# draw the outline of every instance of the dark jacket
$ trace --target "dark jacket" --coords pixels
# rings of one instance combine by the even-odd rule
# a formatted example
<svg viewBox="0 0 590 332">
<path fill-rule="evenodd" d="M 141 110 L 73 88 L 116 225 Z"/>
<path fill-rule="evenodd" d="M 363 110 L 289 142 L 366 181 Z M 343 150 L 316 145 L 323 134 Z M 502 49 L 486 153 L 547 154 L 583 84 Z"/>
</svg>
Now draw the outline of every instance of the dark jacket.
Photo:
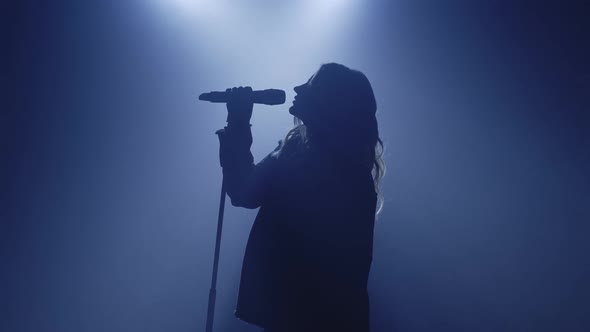
<svg viewBox="0 0 590 332">
<path fill-rule="evenodd" d="M 281 145 L 256 165 L 250 150 L 252 138 L 250 126 L 227 127 L 218 132 L 220 139 L 220 156 L 224 177 L 224 185 L 233 205 L 249 208 L 260 208 L 251 230 L 244 257 L 236 313 L 237 318 L 263 327 L 281 330 L 298 330 L 369 331 L 369 307 L 367 289 L 367 281 L 372 258 L 373 232 L 377 196 L 370 171 L 358 169 L 312 147 L 306 148 L 300 143 L 289 141 L 300 146 L 291 153 L 279 152 Z"/>
</svg>

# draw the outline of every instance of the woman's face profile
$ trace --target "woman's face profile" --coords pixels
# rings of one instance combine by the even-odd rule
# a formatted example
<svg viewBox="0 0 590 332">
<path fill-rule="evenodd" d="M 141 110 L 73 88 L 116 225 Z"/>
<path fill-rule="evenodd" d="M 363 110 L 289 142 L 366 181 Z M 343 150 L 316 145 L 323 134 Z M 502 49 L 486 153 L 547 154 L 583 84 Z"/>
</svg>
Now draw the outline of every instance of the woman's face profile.
<svg viewBox="0 0 590 332">
<path fill-rule="evenodd" d="M 294 88 L 296 95 L 293 100 L 293 104 L 289 109 L 289 113 L 302 120 L 307 127 L 312 130 L 319 130 L 328 126 L 334 121 L 341 121 L 338 119 L 350 119 L 344 121 L 355 122 L 354 117 L 359 117 L 358 110 L 372 109 L 368 96 L 373 94 L 369 84 L 364 84 L 362 73 L 357 74 L 346 67 L 335 64 L 326 64 L 310 77 L 307 82 Z"/>
<path fill-rule="evenodd" d="M 296 92 L 296 96 L 294 97 L 293 104 L 289 109 L 289 113 L 299 118 L 304 122 L 308 121 L 310 117 L 313 113 L 314 106 L 316 103 L 314 102 L 316 89 L 314 89 L 313 81 L 317 74 L 313 74 L 307 82 L 301 85 L 294 87 L 294 91 Z"/>
</svg>

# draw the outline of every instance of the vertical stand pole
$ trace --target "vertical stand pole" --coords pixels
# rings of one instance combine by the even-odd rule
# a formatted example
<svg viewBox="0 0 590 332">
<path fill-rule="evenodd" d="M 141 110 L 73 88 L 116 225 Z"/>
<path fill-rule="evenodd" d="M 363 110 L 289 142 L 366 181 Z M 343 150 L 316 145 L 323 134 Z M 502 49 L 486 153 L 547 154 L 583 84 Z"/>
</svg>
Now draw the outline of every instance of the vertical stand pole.
<svg viewBox="0 0 590 332">
<path fill-rule="evenodd" d="M 206 332 L 213 332 L 213 325 L 215 305 L 216 295 L 216 290 L 217 276 L 219 260 L 220 246 L 222 230 L 224 211 L 226 193 L 224 181 L 222 179 L 222 184 L 217 228 L 216 241 L 214 256 L 213 268 L 211 286 L 209 294 L 208 310 L 207 315 L 206 328 Z"/>
</svg>

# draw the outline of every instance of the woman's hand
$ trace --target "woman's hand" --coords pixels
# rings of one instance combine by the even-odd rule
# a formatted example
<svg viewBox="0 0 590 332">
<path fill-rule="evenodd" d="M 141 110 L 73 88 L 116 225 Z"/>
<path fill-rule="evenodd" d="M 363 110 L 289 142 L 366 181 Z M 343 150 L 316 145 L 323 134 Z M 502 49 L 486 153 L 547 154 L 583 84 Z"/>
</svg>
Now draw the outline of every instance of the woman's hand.
<svg viewBox="0 0 590 332">
<path fill-rule="evenodd" d="M 253 109 L 253 103 L 251 98 L 252 88 L 250 87 L 240 87 L 242 86 L 229 89 L 225 91 L 231 94 L 231 99 L 226 104 L 228 112 L 227 123 L 228 121 L 228 126 L 245 126 L 249 125 Z"/>
</svg>

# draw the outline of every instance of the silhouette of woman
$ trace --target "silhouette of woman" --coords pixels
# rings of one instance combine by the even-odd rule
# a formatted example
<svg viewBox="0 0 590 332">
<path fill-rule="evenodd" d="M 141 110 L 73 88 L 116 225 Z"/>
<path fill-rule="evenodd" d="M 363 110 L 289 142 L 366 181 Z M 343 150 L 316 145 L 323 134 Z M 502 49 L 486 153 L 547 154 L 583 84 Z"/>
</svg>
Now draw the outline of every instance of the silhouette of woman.
<svg viewBox="0 0 590 332">
<path fill-rule="evenodd" d="M 378 199 L 378 183 L 384 172 L 384 165 L 381 156 L 383 146 L 378 134 L 375 99 L 370 83 L 364 74 L 339 64 L 325 64 L 304 84 L 293 88 L 297 94 L 289 111 L 295 116 L 295 125 L 275 150 L 256 165 L 250 152 L 252 137 L 249 123 L 253 105 L 243 97 L 248 88 L 233 88 L 235 99 L 228 104 L 228 126 L 218 131 L 220 142 L 220 159 L 223 170 L 225 187 L 233 205 L 252 209 L 261 207 L 251 230 L 244 257 L 237 306 L 235 313 L 238 318 L 273 332 L 298 331 L 369 331 L 369 307 L 367 281 L 372 259 L 373 229 Z"/>
</svg>

